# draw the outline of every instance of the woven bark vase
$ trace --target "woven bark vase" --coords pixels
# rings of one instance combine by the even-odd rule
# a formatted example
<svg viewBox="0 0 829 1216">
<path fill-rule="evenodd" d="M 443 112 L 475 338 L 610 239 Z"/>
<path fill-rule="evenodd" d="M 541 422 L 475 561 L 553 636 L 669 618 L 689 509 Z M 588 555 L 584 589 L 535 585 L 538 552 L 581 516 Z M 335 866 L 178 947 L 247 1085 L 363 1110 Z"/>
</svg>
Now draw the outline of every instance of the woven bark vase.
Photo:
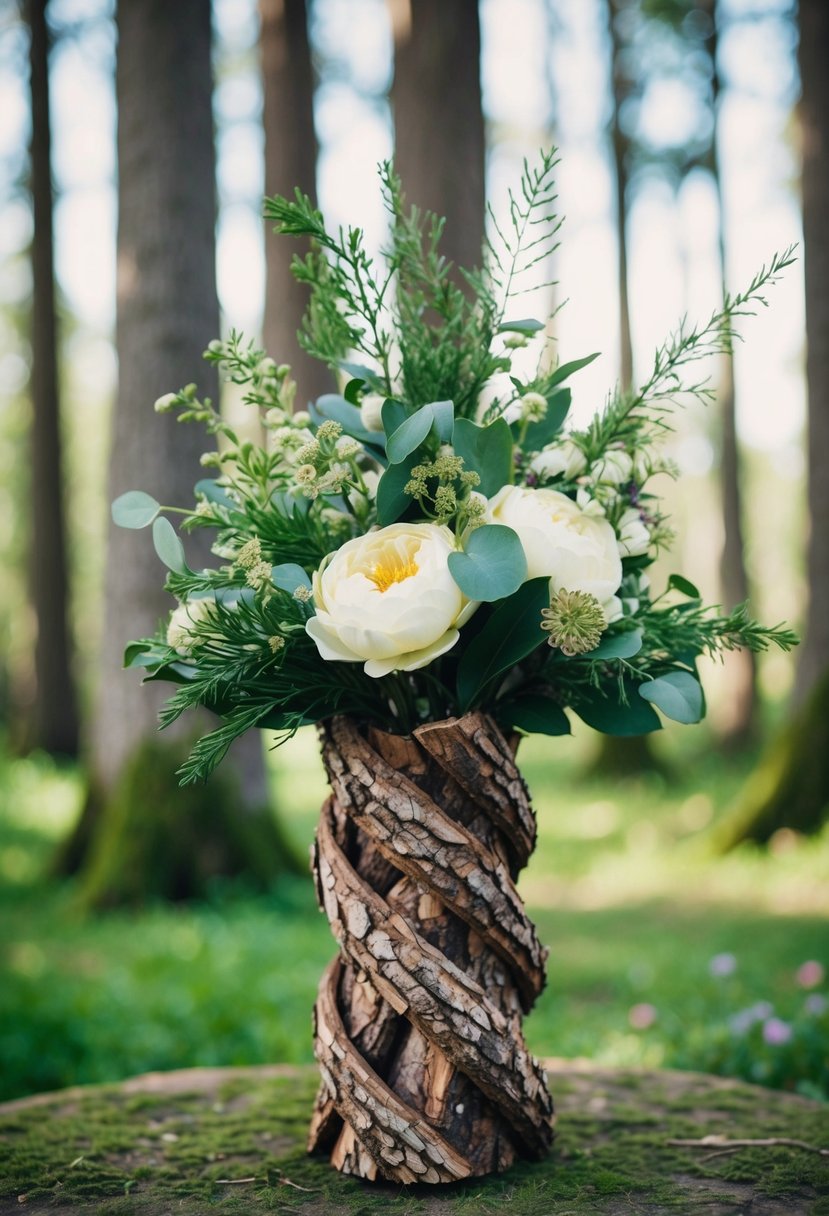
<svg viewBox="0 0 829 1216">
<path fill-rule="evenodd" d="M 367 1179 L 384 1178 L 403 1183 L 444 1183 L 503 1170 L 519 1158 L 541 1159 L 552 1141 L 552 1105 L 543 1070 L 527 1050 L 520 1022 L 543 988 L 545 954 L 513 883 L 535 846 L 535 820 L 512 750 L 492 718 L 476 713 L 419 727 L 410 738 L 388 734 L 339 716 L 321 726 L 323 758 L 333 793 L 323 806 L 313 855 L 318 894 L 341 950 L 322 978 L 315 1013 L 315 1050 L 323 1076 L 310 1131 L 309 1150 L 327 1152 L 336 1169 Z"/>
</svg>

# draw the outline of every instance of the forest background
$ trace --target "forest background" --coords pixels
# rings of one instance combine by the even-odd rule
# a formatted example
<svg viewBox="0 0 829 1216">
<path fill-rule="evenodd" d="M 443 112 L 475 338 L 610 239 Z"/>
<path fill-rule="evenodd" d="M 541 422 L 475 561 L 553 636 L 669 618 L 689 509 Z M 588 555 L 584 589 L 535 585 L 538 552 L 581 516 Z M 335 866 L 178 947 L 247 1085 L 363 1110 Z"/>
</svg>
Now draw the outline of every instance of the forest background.
<svg viewBox="0 0 829 1216">
<path fill-rule="evenodd" d="M 240 419 L 232 384 L 215 385 L 199 355 L 213 335 L 238 327 L 294 367 L 303 399 L 330 388 L 330 377 L 296 353 L 302 296 L 287 272 L 291 248 L 265 232 L 261 196 L 299 186 L 317 197 L 328 223 L 359 224 L 377 252 L 385 237 L 375 164 L 393 154 L 411 200 L 447 215 L 446 251 L 459 262 L 476 262 L 489 200 L 497 217 L 526 157 L 555 142 L 564 228 L 551 271 L 558 285 L 527 296 L 526 315 L 548 315 L 553 358 L 603 353 L 574 383 L 572 418 L 583 424 L 615 381 L 634 382 L 680 317 L 707 318 L 727 288 L 740 289 L 775 250 L 798 242 L 800 255 L 728 360 L 710 368 L 718 403 L 681 412 L 667 444 L 681 477 L 664 488 L 679 542 L 655 578 L 679 569 L 717 603 L 749 601 L 761 620 L 791 620 L 805 637 L 798 653 L 708 665 L 708 721 L 647 742 L 603 739 L 576 726 L 573 739 L 530 740 L 520 754 L 540 818 L 540 847 L 521 888 L 552 954 L 551 985 L 527 1027 L 536 1053 L 724 1072 L 818 1096 L 829 1091 L 827 973 L 829 581 L 829 492 L 823 466 L 829 423 L 828 167 L 829 13 L 816 0 L 481 0 L 214 0 L 131 0 L 32 0 L 0 16 L 0 469 L 0 856 L 2 1096 L 192 1064 L 311 1060 L 310 1004 L 331 944 L 304 863 L 325 784 L 310 730 L 276 753 L 258 735 L 242 742 L 229 775 L 181 792 L 173 776 L 187 737 L 157 738 L 158 699 L 119 667 L 125 641 L 151 631 L 170 603 L 147 534 L 115 533 L 107 523 L 110 498 L 135 487 L 184 504 L 198 475 L 198 437 L 152 413 L 155 397 L 195 380 Z"/>
</svg>

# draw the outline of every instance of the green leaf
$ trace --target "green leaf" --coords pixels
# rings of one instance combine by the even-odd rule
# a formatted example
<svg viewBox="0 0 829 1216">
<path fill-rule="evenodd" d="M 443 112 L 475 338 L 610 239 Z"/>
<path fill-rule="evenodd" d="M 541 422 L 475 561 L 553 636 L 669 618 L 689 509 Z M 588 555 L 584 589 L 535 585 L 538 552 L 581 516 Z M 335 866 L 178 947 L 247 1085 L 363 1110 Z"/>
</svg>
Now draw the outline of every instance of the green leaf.
<svg viewBox="0 0 829 1216">
<path fill-rule="evenodd" d="M 668 588 L 673 589 L 690 598 L 698 600 L 701 598 L 700 593 L 696 586 L 683 576 L 676 574 L 671 574 L 668 579 Z"/>
<path fill-rule="evenodd" d="M 503 525 L 491 524 L 476 528 L 469 536 L 464 551 L 450 554 L 448 560 L 449 570 L 456 584 L 469 599 L 487 602 L 503 599 L 513 594 L 527 577 L 526 557 L 517 532 Z"/>
<path fill-rule="evenodd" d="M 195 494 L 203 496 L 208 502 L 216 504 L 231 510 L 239 511 L 238 505 L 229 497 L 225 488 L 218 484 L 217 479 L 207 478 L 197 482 L 194 488 Z"/>
<path fill-rule="evenodd" d="M 391 398 L 386 398 L 381 408 L 381 418 L 384 431 L 387 438 L 391 436 L 407 419 L 408 413 L 403 403 Z"/>
<path fill-rule="evenodd" d="M 161 508 L 159 503 L 144 491 L 128 491 L 114 500 L 111 507 L 112 518 L 117 526 L 132 529 L 140 529 L 152 524 Z"/>
<path fill-rule="evenodd" d="M 291 594 L 300 586 L 310 589 L 311 585 L 311 580 L 303 568 L 296 563 L 283 563 L 272 567 L 271 574 L 272 580 L 278 588 Z"/>
<path fill-rule="evenodd" d="M 452 401 L 438 401 L 431 404 L 434 417 L 435 430 L 441 443 L 451 443 L 454 425 L 454 406 Z"/>
<path fill-rule="evenodd" d="M 394 465 L 399 464 L 419 447 L 427 437 L 432 427 L 434 416 L 432 405 L 430 404 L 422 407 L 409 417 L 392 433 L 387 442 L 386 448 L 389 461 Z"/>
<path fill-rule="evenodd" d="M 466 419 L 460 418 L 455 421 L 452 443 L 456 454 L 463 458 L 466 468 L 477 472 L 482 479 L 478 490 L 487 497 L 491 497 L 504 485 L 512 481 L 513 440 L 509 425 L 502 417 L 487 426 L 480 426 Z"/>
<path fill-rule="evenodd" d="M 404 487 L 411 478 L 411 471 L 418 461 L 417 453 L 411 453 L 401 464 L 393 464 L 384 472 L 379 481 L 376 494 L 377 522 L 382 526 L 386 526 L 397 521 L 411 503 L 413 498 L 404 493 Z"/>
<path fill-rule="evenodd" d="M 587 699 L 580 701 L 572 707 L 581 719 L 589 726 L 603 733 L 620 737 L 632 737 L 646 734 L 661 729 L 661 722 L 651 707 L 632 695 L 636 688 L 626 685 L 629 701 L 626 705 L 619 698 L 614 684 L 606 697 L 597 690 Z"/>
<path fill-rule="evenodd" d="M 527 581 L 511 596 L 497 607 L 481 630 L 467 648 L 459 664 L 457 686 L 461 709 L 464 713 L 481 694 L 491 680 L 526 657 L 543 642 L 545 636 L 541 628 L 541 610 L 549 606 L 549 579 L 544 576 Z"/>
<path fill-rule="evenodd" d="M 560 705 L 544 695 L 531 693 L 520 696 L 513 701 L 498 702 L 494 711 L 500 724 L 507 729 L 518 729 L 526 732 L 556 736 L 571 734 L 571 728 L 569 720 Z"/>
<path fill-rule="evenodd" d="M 364 365 L 348 361 L 341 361 L 336 364 L 340 369 L 346 372 L 353 377 L 358 378 L 364 381 L 377 391 L 381 388 L 381 379 L 378 373 Z"/>
<path fill-rule="evenodd" d="M 188 573 L 183 546 L 173 526 L 167 518 L 162 516 L 157 518 L 153 525 L 153 541 L 156 553 L 164 564 L 175 573 L 183 574 Z"/>
<path fill-rule="evenodd" d="M 338 394 L 325 394 L 309 405 L 309 412 L 313 421 L 317 425 L 326 420 L 333 420 L 341 425 L 345 433 L 363 443 L 377 443 L 379 438 L 378 434 L 367 430 L 362 424 L 359 408 Z"/>
<path fill-rule="evenodd" d="M 669 718 L 683 724 L 693 724 L 699 722 L 704 715 L 705 709 L 702 687 L 697 679 L 687 671 L 673 671 L 639 685 L 639 696 L 654 705 Z"/>
<path fill-rule="evenodd" d="M 507 332 L 514 332 L 530 335 L 544 329 L 544 323 L 534 318 L 527 318 L 511 321 L 506 321 L 501 323 L 498 328 L 498 333 Z"/>
<path fill-rule="evenodd" d="M 627 659 L 634 656 L 641 650 L 643 643 L 643 635 L 641 629 L 635 629 L 616 634 L 612 636 L 604 638 L 595 649 L 578 657 L 590 660 Z"/>
<path fill-rule="evenodd" d="M 348 382 L 344 389 L 343 394 L 346 401 L 359 408 L 360 398 L 364 386 L 367 386 L 367 381 L 359 377 L 355 377 Z"/>
<path fill-rule="evenodd" d="M 548 383 L 548 389 L 562 383 L 577 371 L 590 364 L 599 356 L 600 352 L 595 352 L 587 356 L 569 362 L 559 366 Z"/>
<path fill-rule="evenodd" d="M 571 402 L 571 392 L 569 388 L 564 388 L 547 395 L 547 411 L 544 418 L 528 426 L 523 446 L 525 451 L 532 452 L 539 451 L 555 437 L 561 429 L 569 411 Z M 517 434 L 518 427 L 513 423 L 514 430 Z"/>
</svg>

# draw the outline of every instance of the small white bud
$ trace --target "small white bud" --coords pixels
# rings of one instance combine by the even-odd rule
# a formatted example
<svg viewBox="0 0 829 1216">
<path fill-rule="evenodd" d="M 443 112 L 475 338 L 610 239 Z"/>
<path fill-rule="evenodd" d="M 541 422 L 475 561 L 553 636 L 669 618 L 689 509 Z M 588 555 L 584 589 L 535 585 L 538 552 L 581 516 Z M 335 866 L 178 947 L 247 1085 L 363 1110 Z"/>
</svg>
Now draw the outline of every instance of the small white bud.
<svg viewBox="0 0 829 1216">
<path fill-rule="evenodd" d="M 154 404 L 154 411 L 159 414 L 169 412 L 175 404 L 177 399 L 177 394 L 170 392 L 158 398 Z"/>
</svg>

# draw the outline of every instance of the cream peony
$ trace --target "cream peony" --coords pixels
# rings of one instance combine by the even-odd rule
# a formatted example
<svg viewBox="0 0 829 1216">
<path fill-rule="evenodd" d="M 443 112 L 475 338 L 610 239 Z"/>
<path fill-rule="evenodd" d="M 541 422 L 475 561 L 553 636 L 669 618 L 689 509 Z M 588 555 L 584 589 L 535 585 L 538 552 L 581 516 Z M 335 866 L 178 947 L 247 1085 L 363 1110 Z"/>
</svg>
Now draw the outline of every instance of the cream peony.
<svg viewBox="0 0 829 1216">
<path fill-rule="evenodd" d="M 618 540 L 619 549 L 622 556 L 638 556 L 646 553 L 650 545 L 650 533 L 643 521 L 638 509 L 631 507 L 622 514 L 617 524 Z"/>
<path fill-rule="evenodd" d="M 551 479 L 561 474 L 569 481 L 579 476 L 586 467 L 586 460 L 580 448 L 571 439 L 567 439 L 548 447 L 536 454 L 530 462 L 530 469 L 542 479 Z"/>
<path fill-rule="evenodd" d="M 325 559 L 312 578 L 316 613 L 305 626 L 324 660 L 362 661 L 367 675 L 378 678 L 397 670 L 409 671 L 421 668 L 456 644 L 460 628 L 478 605 L 465 599 L 449 572 L 448 557 L 455 549 L 455 538 L 448 528 L 426 523 L 398 523 L 350 540 Z"/>
<path fill-rule="evenodd" d="M 193 648 L 204 639 L 197 634 L 195 626 L 207 621 L 215 614 L 216 606 L 213 598 L 192 599 L 181 603 L 171 614 L 167 630 L 167 644 L 183 657 L 189 655 Z"/>
<path fill-rule="evenodd" d="M 606 519 L 585 512 L 567 496 L 553 489 L 505 486 L 489 501 L 487 515 L 489 522 L 509 526 L 519 535 L 527 559 L 529 579 L 544 575 L 551 577 L 551 591 L 583 591 L 592 594 L 602 606 L 608 622 L 619 615 L 621 605 L 615 594 L 622 580 L 622 567 L 615 531 Z"/>
</svg>

